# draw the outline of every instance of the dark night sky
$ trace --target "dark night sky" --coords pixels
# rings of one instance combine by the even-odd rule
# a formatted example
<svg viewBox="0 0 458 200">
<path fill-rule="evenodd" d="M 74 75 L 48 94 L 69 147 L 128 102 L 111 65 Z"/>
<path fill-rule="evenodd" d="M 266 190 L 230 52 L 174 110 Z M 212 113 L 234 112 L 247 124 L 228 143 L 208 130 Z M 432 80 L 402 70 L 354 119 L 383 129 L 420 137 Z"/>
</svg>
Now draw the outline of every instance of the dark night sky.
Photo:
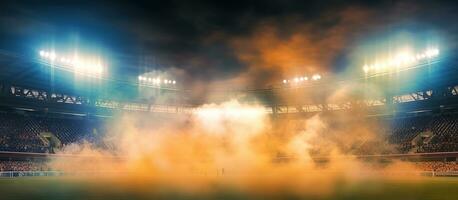
<svg viewBox="0 0 458 200">
<path fill-rule="evenodd" d="M 54 45 L 56 50 L 78 48 L 83 51 L 101 55 L 108 60 L 112 72 L 127 72 L 133 76 L 152 70 L 161 70 L 179 78 L 188 85 L 202 85 L 217 80 L 219 84 L 236 83 L 254 86 L 264 86 L 295 74 L 332 73 L 347 71 L 354 65 L 359 65 L 366 55 L 360 52 L 369 52 L 389 48 L 396 48 L 397 43 L 413 45 L 428 45 L 432 43 L 448 44 L 446 48 L 455 49 L 458 31 L 456 20 L 458 19 L 458 5 L 452 1 L 320 1 L 313 2 L 302 1 L 175 1 L 127 2 L 104 1 L 70 2 L 20 1 L 2 2 L 0 9 L 0 49 L 26 55 L 33 55 L 39 49 Z"/>
</svg>

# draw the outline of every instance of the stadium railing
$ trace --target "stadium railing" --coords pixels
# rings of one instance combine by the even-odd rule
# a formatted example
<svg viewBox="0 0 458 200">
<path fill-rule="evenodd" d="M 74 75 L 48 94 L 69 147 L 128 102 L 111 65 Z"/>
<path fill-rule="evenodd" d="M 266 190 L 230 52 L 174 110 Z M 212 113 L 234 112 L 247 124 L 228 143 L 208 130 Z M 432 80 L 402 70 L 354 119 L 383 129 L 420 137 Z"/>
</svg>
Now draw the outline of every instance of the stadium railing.
<svg viewBox="0 0 458 200">
<path fill-rule="evenodd" d="M 44 176 L 59 176 L 63 175 L 63 173 L 58 171 L 1 171 L 0 174 L 0 178 L 6 178 L 23 177 L 27 177 Z"/>
<path fill-rule="evenodd" d="M 429 173 L 432 173 L 432 176 L 436 176 L 451 177 L 458 177 L 458 171 L 443 171 L 445 172 L 437 171 L 433 171 Z"/>
<path fill-rule="evenodd" d="M 97 174 L 101 172 L 93 173 L 95 172 L 87 172 L 70 173 L 66 173 L 59 171 L 0 171 L 0 178 L 6 178 L 27 177 L 44 177 L 51 176 L 78 175 Z M 434 177 L 458 177 L 458 171 L 408 171 L 410 172 L 397 173 L 404 174 L 408 174 L 425 176 Z"/>
</svg>

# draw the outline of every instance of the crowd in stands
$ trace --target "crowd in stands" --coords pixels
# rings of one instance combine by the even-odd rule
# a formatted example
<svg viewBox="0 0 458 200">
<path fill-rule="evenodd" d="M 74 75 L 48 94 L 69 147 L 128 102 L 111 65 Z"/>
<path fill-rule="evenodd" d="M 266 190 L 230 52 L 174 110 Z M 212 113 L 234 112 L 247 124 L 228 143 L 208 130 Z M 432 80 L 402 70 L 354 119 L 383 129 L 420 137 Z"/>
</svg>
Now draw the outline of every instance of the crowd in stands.
<svg viewBox="0 0 458 200">
<path fill-rule="evenodd" d="M 0 172 L 3 171 L 46 171 L 53 170 L 43 161 L 0 161 Z M 453 171 L 454 172 L 458 171 L 458 163 L 454 162 L 430 161 L 428 162 L 416 162 L 415 165 L 418 169 L 424 171 L 447 172 Z"/>
<path fill-rule="evenodd" d="M 398 119 L 392 119 L 390 138 L 390 142 L 398 145 L 398 150 L 402 153 L 407 153 L 444 152 L 449 152 L 458 151 L 458 114 L 440 114 L 440 115 L 413 117 Z M 428 133 L 423 136 L 422 137 L 423 133 Z M 414 140 L 417 136 L 418 140 Z"/>
<path fill-rule="evenodd" d="M 95 143 L 99 142 L 95 132 L 103 134 L 103 126 L 90 120 L 65 118 L 54 118 L 39 116 L 33 116 L 22 114 L 0 112 L 0 151 L 29 152 L 45 153 L 52 152 L 50 145 L 40 137 L 40 133 L 45 132 L 49 132 L 55 135 L 60 141 L 64 145 L 80 141 L 83 139 Z M 389 133 L 389 137 L 388 142 L 397 146 L 398 153 L 446 152 L 458 151 L 458 114 L 439 114 L 433 115 L 389 119 L 388 125 L 385 131 Z M 420 135 L 426 132 L 430 133 L 426 138 Z"/>
<path fill-rule="evenodd" d="M 45 142 L 40 136 L 40 133 L 49 132 L 55 135 L 63 145 L 76 142 L 85 139 L 92 141 L 95 141 L 94 136 L 92 136 L 94 129 L 98 127 L 87 120 L 79 119 L 72 119 L 50 118 L 35 116 L 31 116 L 9 113 L 0 113 L 0 151 L 25 152 L 45 153 L 52 152 L 50 145 Z"/>
<path fill-rule="evenodd" d="M 403 118 L 399 120 L 392 120 L 391 129 L 388 130 L 392 133 L 392 137 L 390 138 L 390 142 L 397 144 L 401 144 L 406 142 L 407 141 L 411 141 L 419 132 L 426 131 L 428 122 L 430 119 L 427 117 L 424 116 L 420 117 Z"/>
<path fill-rule="evenodd" d="M 47 148 L 37 135 L 40 131 L 40 127 L 36 124 L 31 121 L 31 118 L 15 115 L 8 115 L 4 113 L 0 113 L 0 151 L 30 152 L 36 152 L 43 153 L 47 151 Z"/>
<path fill-rule="evenodd" d="M 50 144 L 46 142 L 40 134 L 44 132 L 49 132 L 56 136 L 60 141 L 64 145 L 84 140 L 94 143 L 100 142 L 98 136 L 103 135 L 104 127 L 99 123 L 84 119 L 57 118 L 0 112 L 0 151 L 21 152 L 48 153 L 53 153 Z M 384 132 L 388 132 L 388 145 L 393 145 L 397 147 L 397 153 L 451 152 L 458 151 L 458 114 L 439 114 L 433 115 L 388 119 L 389 126 L 385 126 Z M 0 161 L 0 170 L 25 170 L 42 169 L 44 166 L 40 163 L 37 167 L 33 162 L 19 161 Z M 421 162 L 421 168 L 429 171 L 438 170 L 442 171 L 451 170 L 458 171 L 456 163 L 438 162 Z M 367 153 L 366 149 L 376 146 L 381 146 L 382 144 L 367 143 L 359 146 L 361 154 Z"/>
<path fill-rule="evenodd" d="M 445 162 L 433 161 L 431 162 L 417 162 L 416 165 L 418 168 L 424 171 L 432 171 L 445 172 L 454 171 L 454 172 L 458 171 L 458 164 L 455 162 Z"/>
<path fill-rule="evenodd" d="M 50 170 L 46 163 L 41 161 L 0 161 L 0 171 L 46 171 Z"/>
</svg>

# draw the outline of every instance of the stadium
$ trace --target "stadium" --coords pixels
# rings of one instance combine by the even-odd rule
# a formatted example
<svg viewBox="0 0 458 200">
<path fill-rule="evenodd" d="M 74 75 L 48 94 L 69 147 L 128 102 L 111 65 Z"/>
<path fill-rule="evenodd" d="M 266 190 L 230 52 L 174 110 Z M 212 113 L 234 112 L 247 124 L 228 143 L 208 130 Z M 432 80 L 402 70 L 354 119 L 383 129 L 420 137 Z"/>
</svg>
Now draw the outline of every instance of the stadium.
<svg viewBox="0 0 458 200">
<path fill-rule="evenodd" d="M 336 1 L 306 3 L 301 1 L 217 2 L 196 1 L 144 2 L 39 2 L 31 3 L 17 1 L 1 3 L 0 23 L 0 199 L 458 199 L 458 31 L 454 19 L 458 18 L 458 5 L 452 1 L 385 1 L 375 2 L 353 1 L 344 2 Z"/>
</svg>

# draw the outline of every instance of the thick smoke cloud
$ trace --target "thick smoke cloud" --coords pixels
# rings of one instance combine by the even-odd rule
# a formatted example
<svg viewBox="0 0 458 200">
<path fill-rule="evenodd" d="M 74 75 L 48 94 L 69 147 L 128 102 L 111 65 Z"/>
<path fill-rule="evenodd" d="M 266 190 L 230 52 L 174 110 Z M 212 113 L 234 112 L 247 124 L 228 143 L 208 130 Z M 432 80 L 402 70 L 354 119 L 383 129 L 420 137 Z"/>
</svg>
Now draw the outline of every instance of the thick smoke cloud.
<svg viewBox="0 0 458 200">
<path fill-rule="evenodd" d="M 245 84 L 263 85 L 281 82 L 282 79 L 297 76 L 298 74 L 311 76 L 316 73 L 320 74 L 333 72 L 335 68 L 333 61 L 350 45 L 355 36 L 359 35 L 361 31 L 371 26 L 371 20 L 373 13 L 366 9 L 359 7 L 350 7 L 345 9 L 324 13 L 318 20 L 308 21 L 290 16 L 280 20 L 277 19 L 263 22 L 254 27 L 254 31 L 248 36 L 233 38 L 229 43 L 238 59 L 249 67 L 240 77 L 245 80 Z"/>
<path fill-rule="evenodd" d="M 219 104 L 210 104 L 200 107 L 192 115 L 168 117 L 138 114 L 125 114 L 115 119 L 104 142 L 114 148 L 99 148 L 88 144 L 67 146 L 60 154 L 72 154 L 74 157 L 58 157 L 49 164 L 55 169 L 85 177 L 90 174 L 94 181 L 113 178 L 121 185 L 141 185 L 156 184 L 186 191 L 203 192 L 210 190 L 215 184 L 237 189 L 249 193 L 266 193 L 289 192 L 301 194 L 330 195 L 338 182 L 351 182 L 384 177 L 388 179 L 390 173 L 402 178 L 399 173 L 405 170 L 414 170 L 408 164 L 395 162 L 390 163 L 364 162 L 356 158 L 357 150 L 366 144 L 373 150 L 364 149 L 365 153 L 370 152 L 379 153 L 382 149 L 385 141 L 382 134 L 376 132 L 378 124 L 374 122 L 363 122 L 338 115 L 328 116 L 319 114 L 303 120 L 272 120 L 265 111 L 264 107 L 254 104 L 249 105 L 234 100 Z"/>
<path fill-rule="evenodd" d="M 280 84 L 282 80 L 300 75 L 324 74 L 329 77 L 337 73 L 347 72 L 354 75 L 361 73 L 361 66 L 365 63 L 375 59 L 379 53 L 389 53 L 393 50 L 406 46 L 424 48 L 424 46 L 433 44 L 438 45 L 443 49 L 456 49 L 455 28 L 445 25 L 440 16 L 446 15 L 452 18 L 456 17 L 452 12 L 438 13 L 442 9 L 448 8 L 448 3 L 440 4 L 429 2 L 400 1 L 396 2 L 367 5 L 359 3 L 330 7 L 308 16 L 295 12 L 285 12 L 271 17 L 265 16 L 254 19 L 252 15 L 241 15 L 234 18 L 241 22 L 241 32 L 235 32 L 225 29 L 216 29 L 197 39 L 199 48 L 195 53 L 187 54 L 189 63 L 181 63 L 193 78 L 188 80 L 195 80 L 195 86 L 199 88 L 205 84 L 208 91 L 215 88 L 243 88 L 247 87 L 256 88 L 265 87 L 276 84 Z M 183 59 L 174 59 L 180 62 Z M 206 77 L 200 80 L 200 76 Z M 205 68 L 205 72 L 200 72 Z"/>
</svg>

